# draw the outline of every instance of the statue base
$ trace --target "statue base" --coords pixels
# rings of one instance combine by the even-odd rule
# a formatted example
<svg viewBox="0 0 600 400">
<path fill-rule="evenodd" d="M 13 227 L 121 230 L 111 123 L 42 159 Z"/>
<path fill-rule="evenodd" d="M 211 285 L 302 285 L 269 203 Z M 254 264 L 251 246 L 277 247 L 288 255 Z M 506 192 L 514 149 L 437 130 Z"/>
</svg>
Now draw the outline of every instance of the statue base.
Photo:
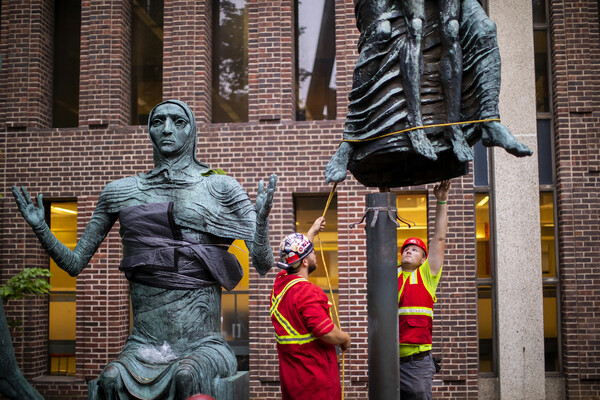
<svg viewBox="0 0 600 400">
<path fill-rule="evenodd" d="M 249 371 L 239 371 L 234 375 L 227 378 L 218 378 L 215 384 L 215 395 L 213 396 L 215 400 L 249 400 Z M 88 382 L 88 399 L 103 399 L 104 397 L 98 394 L 98 388 L 97 379 Z"/>
</svg>

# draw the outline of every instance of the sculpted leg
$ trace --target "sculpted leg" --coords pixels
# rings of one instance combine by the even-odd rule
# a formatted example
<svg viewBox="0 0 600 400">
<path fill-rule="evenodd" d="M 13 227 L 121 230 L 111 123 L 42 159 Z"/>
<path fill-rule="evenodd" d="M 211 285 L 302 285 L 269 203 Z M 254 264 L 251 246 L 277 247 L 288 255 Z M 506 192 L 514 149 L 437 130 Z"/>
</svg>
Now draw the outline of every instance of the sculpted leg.
<svg viewBox="0 0 600 400">
<path fill-rule="evenodd" d="M 114 400 L 129 399 L 121 379 L 119 370 L 115 367 L 111 365 L 108 365 L 101 374 L 98 380 L 98 384 L 100 388 L 101 392 L 103 392 L 106 400 Z"/>
<path fill-rule="evenodd" d="M 346 142 L 342 142 L 336 152 L 327 165 L 325 175 L 327 183 L 334 182 L 341 182 L 346 178 L 347 174 L 347 166 L 350 158 L 352 154 L 352 147 L 351 143 Z"/>
<path fill-rule="evenodd" d="M 504 148 L 509 153 L 518 157 L 530 156 L 534 153 L 525 145 L 517 141 L 516 139 L 506 127 L 497 121 L 490 121 L 482 124 L 482 142 L 486 147 L 497 146 Z"/>
<path fill-rule="evenodd" d="M 402 61 L 401 72 L 403 84 L 408 110 L 408 121 L 410 127 L 417 127 L 423 125 L 421 109 L 421 98 L 420 94 L 423 71 L 423 62 L 422 45 L 424 34 L 425 17 L 424 6 L 424 0 L 402 0 L 402 7 L 408 30 L 406 48 Z M 407 133 L 412 145 L 414 151 L 432 160 L 436 160 L 437 156 L 433 147 L 422 129 L 417 129 Z"/>
<path fill-rule="evenodd" d="M 447 119 L 448 123 L 460 122 L 461 95 L 462 77 L 462 51 L 459 41 L 459 24 L 458 20 L 460 11 L 460 6 L 457 0 L 440 0 L 440 11 L 442 51 L 440 72 L 442 80 Z M 473 152 L 466 141 L 461 128 L 457 125 L 452 125 L 445 129 L 446 136 L 449 138 L 453 146 L 453 150 L 458 160 L 462 162 L 473 160 Z"/>
<path fill-rule="evenodd" d="M 190 367 L 184 364 L 183 363 L 175 373 L 173 378 L 175 382 L 176 388 L 176 394 L 175 398 L 178 400 L 184 400 L 193 395 L 194 394 L 198 394 L 196 388 L 194 374 L 190 371 Z"/>
</svg>

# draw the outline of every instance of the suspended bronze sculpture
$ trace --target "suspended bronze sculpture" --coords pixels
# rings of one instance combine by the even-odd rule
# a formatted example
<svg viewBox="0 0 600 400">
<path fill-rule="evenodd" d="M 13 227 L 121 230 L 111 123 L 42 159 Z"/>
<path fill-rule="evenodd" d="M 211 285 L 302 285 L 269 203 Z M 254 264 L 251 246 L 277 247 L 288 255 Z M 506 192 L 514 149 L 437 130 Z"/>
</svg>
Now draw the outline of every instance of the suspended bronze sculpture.
<svg viewBox="0 0 600 400">
<path fill-rule="evenodd" d="M 439 181 L 468 173 L 468 163 L 473 157 L 471 146 L 481 139 L 484 146 L 500 146 L 513 155 L 520 157 L 533 154 L 529 148 L 517 140 L 499 120 L 498 101 L 500 86 L 500 58 L 496 40 L 496 27 L 476 0 L 426 2 L 427 8 L 423 0 L 355 0 L 355 9 L 358 29 L 361 33 L 359 41 L 359 57 L 354 70 L 353 88 L 349 96 L 350 103 L 342 143 L 327 166 L 326 180 L 337 182 L 344 180 L 347 168 L 364 186 L 385 188 L 420 184 Z"/>
</svg>

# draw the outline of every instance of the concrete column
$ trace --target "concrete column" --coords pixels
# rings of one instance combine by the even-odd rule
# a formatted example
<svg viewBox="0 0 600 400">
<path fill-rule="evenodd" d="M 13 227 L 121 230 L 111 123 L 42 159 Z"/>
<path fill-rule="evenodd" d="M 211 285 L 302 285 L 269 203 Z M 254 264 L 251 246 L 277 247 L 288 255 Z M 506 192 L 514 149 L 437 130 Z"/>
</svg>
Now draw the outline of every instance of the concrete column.
<svg viewBox="0 0 600 400">
<path fill-rule="evenodd" d="M 496 242 L 497 312 L 498 351 L 500 399 L 545 399 L 544 360 L 543 303 L 541 262 L 538 169 L 537 158 L 534 61 L 532 14 L 531 3 L 518 0 L 489 0 L 489 16 L 497 24 L 499 45 L 502 63 L 502 82 L 500 100 L 500 114 L 502 121 L 519 141 L 529 146 L 535 152 L 532 157 L 516 158 L 498 148 L 493 149 L 492 183 L 495 204 Z"/>
</svg>

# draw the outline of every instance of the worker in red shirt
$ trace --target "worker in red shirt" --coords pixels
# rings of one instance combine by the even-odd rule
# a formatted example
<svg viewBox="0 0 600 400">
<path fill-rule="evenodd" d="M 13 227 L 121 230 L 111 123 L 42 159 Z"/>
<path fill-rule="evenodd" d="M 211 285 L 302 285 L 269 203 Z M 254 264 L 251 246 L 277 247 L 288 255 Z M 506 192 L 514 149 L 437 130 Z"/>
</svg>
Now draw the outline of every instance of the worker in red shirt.
<svg viewBox="0 0 600 400">
<path fill-rule="evenodd" d="M 408 238 L 401 247 L 401 261 L 398 269 L 399 345 L 400 367 L 400 399 L 405 400 L 428 400 L 432 398 L 432 384 L 433 376 L 437 369 L 437 365 L 431 356 L 432 338 L 433 306 L 437 299 L 435 294 L 441 275 L 446 242 L 447 220 L 447 203 L 450 181 L 443 181 L 434 187 L 434 194 L 437 200 L 435 222 L 435 228 L 429 248 L 429 255 L 424 242 L 418 238 Z"/>
<path fill-rule="evenodd" d="M 340 345 L 342 352 L 350 347 L 350 336 L 334 325 L 330 315 L 331 304 L 322 289 L 308 281 L 308 275 L 318 267 L 312 241 L 317 233 L 324 228 L 325 218 L 319 217 L 306 235 L 296 233 L 286 236 L 280 244 L 280 261 L 276 264 L 284 270 L 279 273 L 274 282 L 271 298 L 270 314 L 276 335 L 280 367 L 279 372 L 283 400 L 341 400 L 341 389 L 338 364 L 335 345 Z"/>
</svg>

